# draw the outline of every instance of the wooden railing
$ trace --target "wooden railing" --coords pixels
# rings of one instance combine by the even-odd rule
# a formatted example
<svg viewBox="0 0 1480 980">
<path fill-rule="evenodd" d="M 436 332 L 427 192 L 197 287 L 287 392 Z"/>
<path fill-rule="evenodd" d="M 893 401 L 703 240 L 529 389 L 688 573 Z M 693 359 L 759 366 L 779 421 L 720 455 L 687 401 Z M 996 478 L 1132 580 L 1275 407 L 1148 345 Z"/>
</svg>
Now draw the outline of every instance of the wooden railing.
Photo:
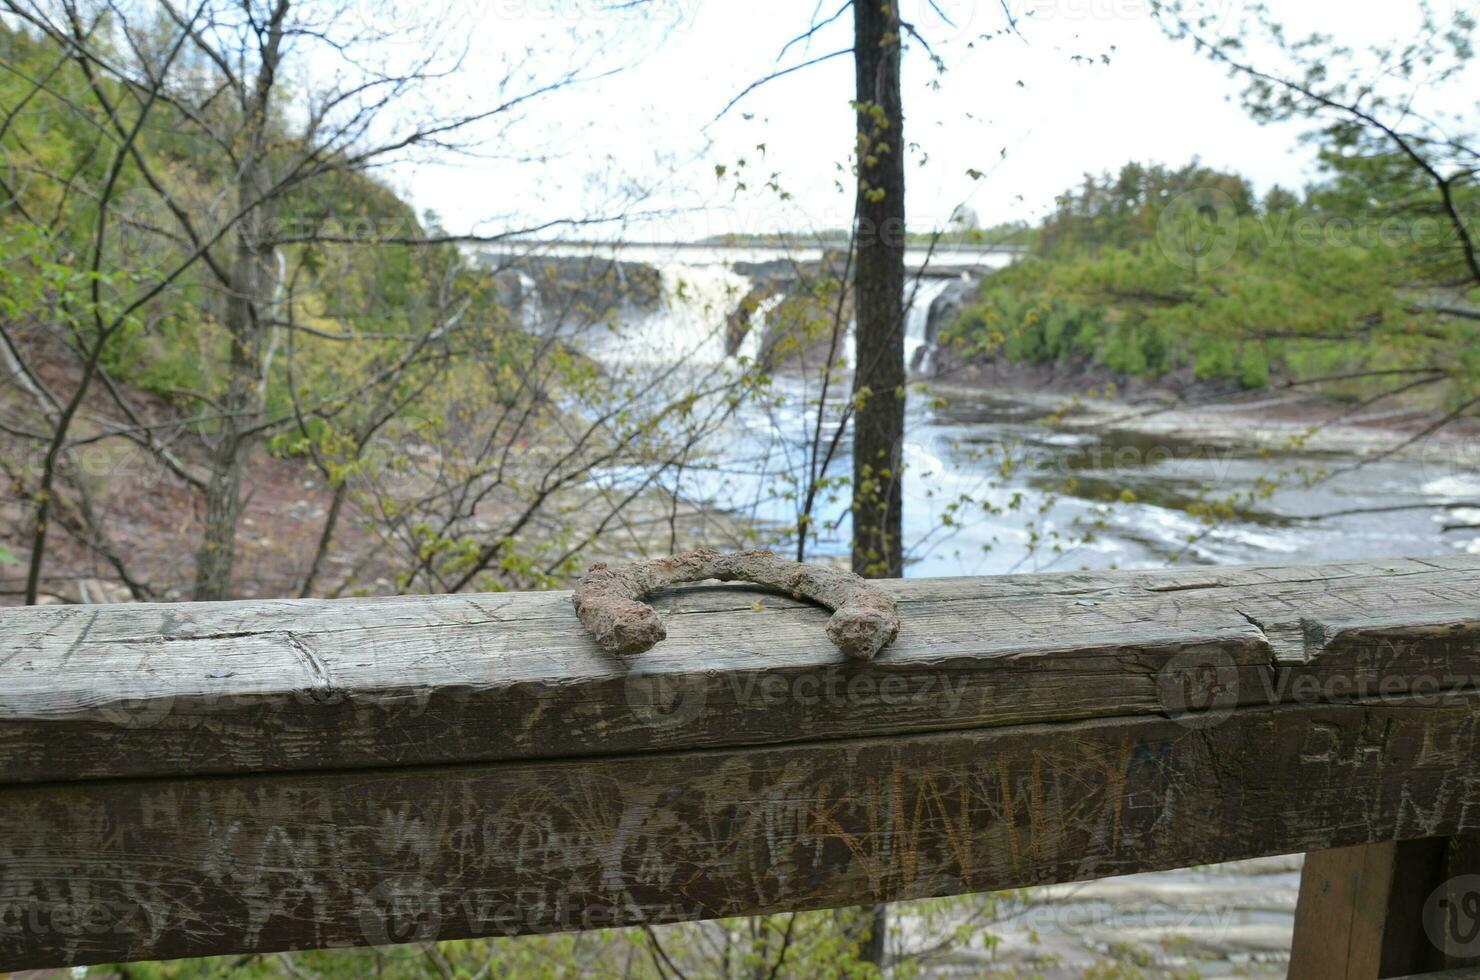
<svg viewBox="0 0 1480 980">
<path fill-rule="evenodd" d="M 1292 963 L 1295 978 L 1377 977 L 1476 967 L 1480 949 L 1480 557 L 882 583 L 899 599 L 903 633 L 873 664 L 846 663 L 823 635 L 824 611 L 738 587 L 684 589 L 659 598 L 670 638 L 626 661 L 602 653 L 580 629 L 566 593 L 11 609 L 0 613 L 0 969 L 530 933 L 820 908 L 1008 888 L 1307 851 Z"/>
</svg>

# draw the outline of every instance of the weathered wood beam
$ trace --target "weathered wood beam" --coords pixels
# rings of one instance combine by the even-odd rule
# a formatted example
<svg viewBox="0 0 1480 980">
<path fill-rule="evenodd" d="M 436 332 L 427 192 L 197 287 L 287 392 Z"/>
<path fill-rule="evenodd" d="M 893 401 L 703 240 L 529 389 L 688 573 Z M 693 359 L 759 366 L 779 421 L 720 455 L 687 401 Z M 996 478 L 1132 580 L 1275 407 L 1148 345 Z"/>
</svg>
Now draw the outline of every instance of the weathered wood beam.
<svg viewBox="0 0 1480 980">
<path fill-rule="evenodd" d="M 827 907 L 1061 882 L 1225 860 L 1480 830 L 1480 694 L 1434 703 L 1409 696 L 1361 705 L 1248 707 L 1209 727 L 1143 716 L 814 743 L 553 761 L 15 786 L 0 791 L 0 891 L 13 923 L 0 931 L 0 969 L 546 931 Z"/>
<path fill-rule="evenodd" d="M 847 663 L 820 631 L 827 612 L 741 590 L 692 589 L 660 600 L 670 639 L 634 659 L 603 654 L 578 626 L 566 593 L 11 610 L 0 629 L 0 969 L 654 923 L 993 890 L 1266 855 L 1480 832 L 1480 557 L 1425 560 L 885 583 L 900 603 L 901 638 L 870 664 Z"/>
<path fill-rule="evenodd" d="M 742 589 L 693 589 L 658 599 L 670 638 L 648 653 L 625 659 L 604 653 L 584 634 L 565 593 L 38 608 L 6 611 L 0 637 L 0 783 L 136 776 L 282 771 L 528 759 L 881 735 L 1176 711 L 1204 696 L 1224 710 L 1236 704 L 1336 701 L 1419 688 L 1432 693 L 1469 685 L 1480 669 L 1480 557 L 883 583 L 898 600 L 904 625 L 899 639 L 869 666 L 850 664 L 822 636 L 826 611 Z"/>
</svg>

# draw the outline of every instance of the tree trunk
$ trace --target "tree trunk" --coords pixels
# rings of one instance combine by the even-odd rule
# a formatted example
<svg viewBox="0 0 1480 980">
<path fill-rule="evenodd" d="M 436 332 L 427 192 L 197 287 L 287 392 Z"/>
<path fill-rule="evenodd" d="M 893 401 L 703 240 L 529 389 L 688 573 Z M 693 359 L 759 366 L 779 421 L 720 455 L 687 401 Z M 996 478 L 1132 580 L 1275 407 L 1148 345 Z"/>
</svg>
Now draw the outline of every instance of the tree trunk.
<svg viewBox="0 0 1480 980">
<path fill-rule="evenodd" d="M 269 255 L 262 255 L 255 241 L 267 224 L 266 215 L 253 215 L 240 222 L 232 268 L 232 287 L 225 304 L 224 322 L 231 344 L 227 366 L 227 389 L 220 402 L 223 418 L 209 458 L 210 476 L 206 491 L 205 520 L 202 542 L 196 557 L 196 575 L 192 596 L 196 601 L 219 600 L 228 596 L 235 557 L 235 539 L 241 511 L 240 489 L 243 466 L 252 441 L 250 432 L 261 416 L 263 330 L 258 313 L 267 307 L 260 298 L 270 296 L 272 277 Z"/>
<path fill-rule="evenodd" d="M 900 79 L 900 22 L 897 7 L 879 0 L 858 0 L 854 3 L 857 131 L 858 220 L 854 282 L 856 325 L 852 564 L 854 572 L 871 577 L 899 577 L 902 573 L 901 451 L 903 439 L 905 382 L 903 314 L 905 227 L 903 118 Z"/>
<path fill-rule="evenodd" d="M 856 316 L 855 343 L 852 532 L 852 569 L 866 577 L 900 577 L 903 571 L 901 477 L 905 403 L 904 320 L 905 247 L 904 144 L 900 63 L 900 20 L 896 0 L 854 0 L 855 25 L 857 200 L 856 252 L 853 281 Z M 886 965 L 887 905 L 856 909 L 856 933 L 860 938 L 860 957 L 883 971 Z"/>
<path fill-rule="evenodd" d="M 234 244 L 223 321 L 231 343 L 220 431 L 210 454 L 211 475 L 206 490 L 205 527 L 196 560 L 196 575 L 192 596 L 197 602 L 226 598 L 234 568 L 236 531 L 241 512 L 241 472 L 264 409 L 266 370 L 263 354 L 267 329 L 263 315 L 273 307 L 277 272 L 270 240 L 275 231 L 278 207 L 270 176 L 269 122 L 286 18 L 292 0 L 275 0 L 260 42 L 260 63 L 250 91 L 243 92 L 241 159 L 236 185 L 240 218 L 234 229 Z"/>
</svg>

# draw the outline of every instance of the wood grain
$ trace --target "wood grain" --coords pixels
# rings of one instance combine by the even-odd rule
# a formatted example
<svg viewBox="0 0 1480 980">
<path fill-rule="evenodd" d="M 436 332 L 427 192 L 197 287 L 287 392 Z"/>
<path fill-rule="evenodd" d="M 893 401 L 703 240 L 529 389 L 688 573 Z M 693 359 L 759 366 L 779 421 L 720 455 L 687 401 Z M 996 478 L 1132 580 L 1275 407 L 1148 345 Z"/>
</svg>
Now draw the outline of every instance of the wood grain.
<svg viewBox="0 0 1480 980">
<path fill-rule="evenodd" d="M 670 639 L 630 662 L 602 653 L 578 626 L 566 593 L 7 610 L 0 633 L 0 969 L 526 933 L 831 907 L 1062 882 L 1272 854 L 1378 845 L 1312 860 L 1348 905 L 1306 918 L 1345 943 L 1337 977 L 1365 972 L 1378 934 L 1382 955 L 1453 965 L 1460 948 L 1426 948 L 1411 913 L 1435 873 L 1461 880 L 1480 822 L 1480 557 L 883 583 L 900 603 L 901 637 L 872 664 L 847 663 L 820 632 L 827 612 L 749 590 L 696 588 L 658 598 Z"/>
<path fill-rule="evenodd" d="M 644 756 L 355 771 L 16 786 L 0 790 L 0 923 L 0 969 L 544 931 L 824 907 L 1060 882 L 1255 856 L 1480 830 L 1480 694 L 1439 706 L 1403 698 L 1368 705 L 1248 707 L 1209 729 L 1144 717 L 736 749 L 652 753 Z"/>
<path fill-rule="evenodd" d="M 1305 855 L 1296 912 L 1289 975 L 1307 980 L 1379 980 L 1384 935 L 1398 844 L 1392 840 L 1373 844 L 1316 851 Z"/>
<path fill-rule="evenodd" d="M 625 659 L 605 654 L 584 634 L 564 593 L 8 609 L 0 636 L 0 784 L 134 776 L 247 773 L 550 758 L 885 735 L 1129 715 L 1176 715 L 1190 706 L 1344 702 L 1420 689 L 1434 697 L 1472 686 L 1480 671 L 1480 556 L 1443 559 L 889 582 L 904 623 L 899 640 L 869 665 L 850 664 L 823 637 L 827 611 L 745 589 L 696 588 L 657 598 L 670 638 L 647 654 Z"/>
</svg>

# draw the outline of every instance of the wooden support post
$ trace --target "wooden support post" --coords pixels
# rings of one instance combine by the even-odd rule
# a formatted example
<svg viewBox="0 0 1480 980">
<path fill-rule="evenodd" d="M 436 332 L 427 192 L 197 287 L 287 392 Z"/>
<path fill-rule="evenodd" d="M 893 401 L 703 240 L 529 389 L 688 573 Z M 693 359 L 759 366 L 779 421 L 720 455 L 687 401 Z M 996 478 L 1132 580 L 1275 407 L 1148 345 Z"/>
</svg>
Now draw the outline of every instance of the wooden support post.
<svg viewBox="0 0 1480 980">
<path fill-rule="evenodd" d="M 1312 980 L 1374 980 L 1378 977 L 1381 940 L 1397 843 L 1388 842 L 1311 852 L 1306 856 L 1297 905 L 1295 930 L 1289 976 Z"/>
<path fill-rule="evenodd" d="M 1444 855 L 1443 879 L 1440 890 L 1427 896 L 1424 913 L 1429 932 L 1438 934 L 1435 942 L 1443 945 L 1443 966 L 1450 968 L 1467 968 L 1472 975 L 1480 974 L 1480 834 L 1471 833 L 1450 839 Z"/>
<path fill-rule="evenodd" d="M 1297 909 L 1289 976 L 1303 980 L 1375 980 L 1480 965 L 1480 835 L 1371 844 L 1313 852 L 1306 856 Z"/>
</svg>

